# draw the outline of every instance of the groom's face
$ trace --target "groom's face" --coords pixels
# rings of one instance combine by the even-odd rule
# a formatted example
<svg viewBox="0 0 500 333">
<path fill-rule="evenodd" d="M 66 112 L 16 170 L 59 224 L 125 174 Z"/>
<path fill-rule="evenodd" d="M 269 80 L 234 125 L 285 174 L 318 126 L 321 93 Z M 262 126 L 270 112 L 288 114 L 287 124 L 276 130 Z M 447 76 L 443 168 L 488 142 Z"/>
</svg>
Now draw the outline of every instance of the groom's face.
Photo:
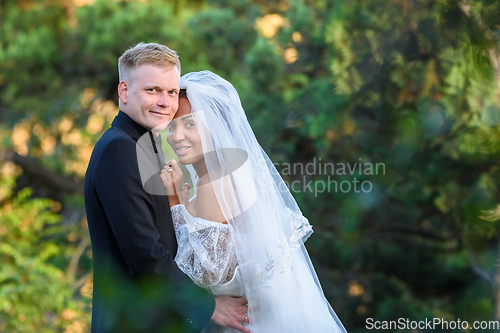
<svg viewBox="0 0 500 333">
<path fill-rule="evenodd" d="M 122 111 L 128 115 L 137 123 L 149 130 L 155 129 L 159 131 L 163 130 L 173 118 L 178 108 L 178 97 L 180 76 L 177 67 L 169 68 L 161 67 L 149 64 L 143 64 L 132 70 L 126 81 L 120 82 L 118 89 L 121 102 Z"/>
</svg>

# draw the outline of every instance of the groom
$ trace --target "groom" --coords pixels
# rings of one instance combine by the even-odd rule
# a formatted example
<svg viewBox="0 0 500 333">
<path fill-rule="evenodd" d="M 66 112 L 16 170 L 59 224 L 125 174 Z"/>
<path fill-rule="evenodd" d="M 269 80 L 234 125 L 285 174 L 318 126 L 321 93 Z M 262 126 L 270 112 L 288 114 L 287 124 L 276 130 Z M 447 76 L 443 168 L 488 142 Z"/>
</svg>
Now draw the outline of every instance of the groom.
<svg viewBox="0 0 500 333">
<path fill-rule="evenodd" d="M 251 333 L 237 321 L 248 311 L 245 298 L 222 296 L 215 299 L 202 289 L 194 285 L 179 269 L 173 259 L 178 249 L 168 201 L 159 173 L 154 174 L 146 183 L 141 177 L 139 168 L 160 169 L 165 163 L 158 129 L 164 128 L 177 112 L 180 74 L 180 63 L 176 52 L 165 46 L 154 43 L 140 43 L 124 53 L 119 60 L 119 70 L 120 82 L 118 88 L 120 109 L 111 126 L 96 144 L 85 176 L 85 203 L 92 245 L 94 272 L 94 285 L 91 332 L 160 332 L 200 330 L 210 321 L 216 324 L 235 328 L 245 333 Z"/>
</svg>

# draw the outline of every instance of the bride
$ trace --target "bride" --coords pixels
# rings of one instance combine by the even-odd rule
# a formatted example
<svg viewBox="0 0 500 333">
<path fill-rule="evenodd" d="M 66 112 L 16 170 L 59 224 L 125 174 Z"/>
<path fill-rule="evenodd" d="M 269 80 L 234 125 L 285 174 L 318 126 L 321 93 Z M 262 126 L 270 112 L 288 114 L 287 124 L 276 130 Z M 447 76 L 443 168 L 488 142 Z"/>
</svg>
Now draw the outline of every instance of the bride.
<svg viewBox="0 0 500 333">
<path fill-rule="evenodd" d="M 182 77 L 178 111 L 168 126 L 167 140 L 174 150 L 180 162 L 188 167 L 195 189 L 193 198 L 189 198 L 190 188 L 188 184 L 181 188 L 182 172 L 174 159 L 162 170 L 161 176 L 168 193 L 174 193 L 169 198 L 178 244 L 178 250 L 175 260 L 181 270 L 197 284 L 215 295 L 245 296 L 248 301 L 248 312 L 240 324 L 255 333 L 268 332 L 346 332 L 324 295 L 303 242 L 312 234 L 312 229 L 271 161 L 258 143 L 248 122 L 236 91 L 230 83 L 208 70 L 186 74 Z M 234 328 L 211 325 L 202 332 L 239 332 Z"/>
</svg>

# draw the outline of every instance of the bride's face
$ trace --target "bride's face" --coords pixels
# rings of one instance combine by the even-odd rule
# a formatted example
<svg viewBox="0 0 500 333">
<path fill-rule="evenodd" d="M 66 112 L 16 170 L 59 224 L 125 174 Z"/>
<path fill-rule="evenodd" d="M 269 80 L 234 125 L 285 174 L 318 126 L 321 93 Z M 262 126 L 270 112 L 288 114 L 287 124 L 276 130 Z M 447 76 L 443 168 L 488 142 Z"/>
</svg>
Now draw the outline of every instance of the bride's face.
<svg viewBox="0 0 500 333">
<path fill-rule="evenodd" d="M 187 165 L 195 163 L 203 158 L 203 152 L 201 138 L 191 112 L 191 106 L 187 98 L 179 98 L 179 106 L 175 116 L 168 126 L 167 141 L 173 149 L 178 157 L 180 163 Z"/>
</svg>

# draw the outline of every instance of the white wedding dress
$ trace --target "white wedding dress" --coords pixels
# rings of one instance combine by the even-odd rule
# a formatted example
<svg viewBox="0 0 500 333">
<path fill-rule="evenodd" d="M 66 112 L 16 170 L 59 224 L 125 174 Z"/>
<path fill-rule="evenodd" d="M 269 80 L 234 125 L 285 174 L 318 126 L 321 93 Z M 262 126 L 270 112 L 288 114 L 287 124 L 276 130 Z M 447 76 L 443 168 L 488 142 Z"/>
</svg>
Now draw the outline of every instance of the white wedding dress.
<svg viewBox="0 0 500 333">
<path fill-rule="evenodd" d="M 244 296 L 244 291 L 239 272 L 239 268 L 231 238 L 229 225 L 206 220 L 192 216 L 182 203 L 171 207 L 174 226 L 178 243 L 178 249 L 175 261 L 181 270 L 198 285 L 204 288 L 214 295 Z M 206 333 L 227 333 L 240 332 L 232 328 L 218 326 L 211 323 L 201 332 Z M 223 281 L 219 284 L 213 284 L 217 281 Z"/>
<path fill-rule="evenodd" d="M 198 285 L 215 295 L 245 296 L 245 292 L 243 282 L 239 273 L 239 267 L 231 237 L 230 225 L 226 224 L 215 222 L 192 216 L 182 203 L 171 207 L 173 221 L 178 244 L 178 249 L 175 261 L 180 269 Z M 281 279 L 276 279 L 280 283 L 290 283 L 304 286 L 306 283 L 311 288 L 311 292 L 307 292 L 308 298 L 303 300 L 309 313 L 300 313 L 301 318 L 306 321 L 315 321 L 319 332 L 343 332 L 338 327 L 321 297 L 316 291 L 316 287 L 313 280 L 299 283 L 289 266 L 289 276 L 293 281 L 287 281 L 287 272 L 283 270 Z M 298 238 L 305 233 L 312 233 L 306 219 L 302 216 L 294 219 Z M 210 323 L 201 333 L 236 333 L 240 331 L 232 328 L 223 327 Z M 264 295 L 259 305 L 264 308 L 272 308 L 273 304 L 264 304 L 263 302 L 273 303 L 270 299 Z M 297 320 L 291 313 L 289 318 L 271 318 L 277 322 L 292 322 Z M 278 332 L 291 332 L 284 327 Z M 260 293 L 272 295 L 269 291 L 264 290 Z M 251 324 L 241 323 L 246 327 L 252 328 Z M 297 332 L 302 332 L 299 327 L 295 327 Z M 304 226 L 308 230 L 301 230 Z M 308 267 L 303 267 L 304 272 Z M 294 269 L 301 269 L 299 266 Z"/>
<path fill-rule="evenodd" d="M 346 333 L 345 329 L 326 299 L 304 244 L 312 232 L 312 227 L 304 216 L 276 168 L 258 142 L 248 122 L 237 92 L 229 82 L 209 71 L 184 74 L 179 87 L 186 89 L 187 97 L 191 105 L 191 114 L 200 137 L 205 163 L 219 207 L 228 224 L 219 223 L 192 216 L 183 205 L 172 206 L 172 215 L 178 243 L 178 250 L 175 260 L 180 269 L 197 284 L 215 295 L 245 296 L 248 302 L 248 316 L 251 322 L 243 325 L 255 333 Z M 211 326 L 205 328 L 204 333 L 232 333 L 238 330 L 223 327 Z M 196 170 L 188 163 L 187 168 L 190 173 L 196 197 Z"/>
</svg>

